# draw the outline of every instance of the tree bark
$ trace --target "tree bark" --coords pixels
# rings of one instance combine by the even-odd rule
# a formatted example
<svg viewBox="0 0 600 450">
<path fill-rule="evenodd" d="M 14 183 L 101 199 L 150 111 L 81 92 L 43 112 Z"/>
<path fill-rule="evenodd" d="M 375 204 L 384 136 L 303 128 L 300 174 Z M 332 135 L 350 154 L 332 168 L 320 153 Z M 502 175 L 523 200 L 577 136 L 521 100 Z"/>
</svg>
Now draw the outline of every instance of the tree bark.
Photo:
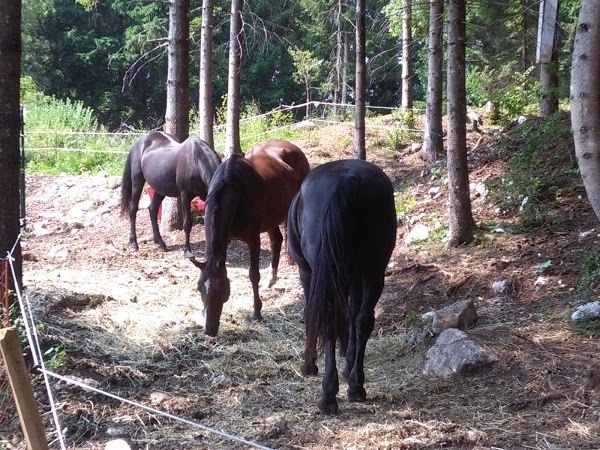
<svg viewBox="0 0 600 450">
<path fill-rule="evenodd" d="M 539 38 L 538 46 L 541 46 L 539 51 L 540 65 L 540 93 L 539 108 L 541 117 L 545 117 L 558 111 L 558 53 L 559 41 L 558 18 L 558 10 L 561 3 L 557 0 L 553 2 L 544 0 L 540 3 L 539 18 L 539 26 L 552 29 L 553 24 L 554 30 L 553 34 L 542 32 Z M 549 45 L 548 40 L 543 37 L 548 35 L 552 45 Z M 551 46 L 549 61 L 547 50 Z"/>
<path fill-rule="evenodd" d="M 11 251 L 15 272 L 15 278 L 9 270 L 9 286 L 4 287 L 14 292 L 16 287 L 22 288 L 22 261 L 20 241 L 17 241 L 20 230 L 20 177 L 21 171 L 20 140 L 20 83 L 21 51 L 21 0 L 0 0 L 0 61 L 0 119 L 0 255 L 0 260 L 6 258 Z"/>
<path fill-rule="evenodd" d="M 343 45 L 342 38 L 342 0 L 338 0 L 336 15 L 336 24 L 337 28 L 336 33 L 336 62 L 335 66 L 336 74 L 336 84 L 334 88 L 334 116 L 337 116 L 337 104 L 340 103 L 342 76 L 342 56 L 343 58 L 342 49 Z"/>
<path fill-rule="evenodd" d="M 200 54 L 199 105 L 200 137 L 214 148 L 214 131 L 213 127 L 214 109 L 212 98 L 213 93 L 212 84 L 212 57 L 214 10 L 214 0 L 203 0 L 202 9 L 201 44 Z"/>
<path fill-rule="evenodd" d="M 171 0 L 169 6 L 168 66 L 167 83 L 167 102 L 165 120 L 165 130 L 181 142 L 189 136 L 189 51 L 190 47 L 189 36 L 189 14 L 190 0 Z"/>
<path fill-rule="evenodd" d="M 465 84 L 466 0 L 450 0 L 448 14 L 448 78 L 447 82 L 448 104 L 448 156 L 447 163 L 448 177 L 449 231 L 447 247 L 452 247 L 466 244 L 472 241 L 474 237 L 474 222 L 471 208 L 467 159 L 466 132 L 466 89 Z"/>
<path fill-rule="evenodd" d="M 231 17 L 230 26 L 229 49 L 228 87 L 227 106 L 226 142 L 225 149 L 226 154 L 230 155 L 234 153 L 242 154 L 239 125 L 240 121 L 240 106 L 241 102 L 240 93 L 241 42 L 240 38 L 242 31 L 242 14 L 243 0 L 231 0 Z"/>
<path fill-rule="evenodd" d="M 443 78 L 443 55 L 442 42 L 443 20 L 443 0 L 430 0 L 429 37 L 428 72 L 428 78 L 426 100 L 426 127 L 424 139 L 424 151 L 427 161 L 432 162 L 436 161 L 443 153 L 443 125 L 442 102 Z"/>
<path fill-rule="evenodd" d="M 412 51 L 412 29 L 411 25 L 412 19 L 412 0 L 403 0 L 402 19 L 402 72 L 401 76 L 402 86 L 402 98 L 401 105 L 403 109 L 407 110 L 412 109 L 413 104 L 412 91 L 411 85 L 413 76 Z"/>
<path fill-rule="evenodd" d="M 600 145 L 600 98 L 598 94 L 598 87 L 600 83 L 600 3 L 596 0 L 582 0 L 576 32 L 573 52 L 570 89 L 571 111 L 572 126 L 577 160 L 589 201 L 598 219 L 600 219 Z"/>
<path fill-rule="evenodd" d="M 355 84 L 355 108 L 354 147 L 354 157 L 357 159 L 366 159 L 365 136 L 365 111 L 366 77 L 365 27 L 365 0 L 356 0 L 356 30 L 355 34 L 356 44 L 356 61 Z"/>
<path fill-rule="evenodd" d="M 165 120 L 165 131 L 173 135 L 178 141 L 183 142 L 189 135 L 189 51 L 190 47 L 189 38 L 189 14 L 190 0 L 172 0 L 169 4 L 168 68 L 167 81 L 167 100 Z M 183 229 L 181 205 L 178 198 L 166 197 L 162 203 L 161 226 L 166 229 Z"/>
<path fill-rule="evenodd" d="M 342 84 L 341 91 L 341 102 L 343 105 L 347 105 L 348 94 L 347 96 L 348 78 L 348 46 L 349 48 L 348 41 L 348 34 L 344 32 L 343 41 L 344 48 L 343 57 Z M 345 108 L 344 111 L 345 114 Z"/>
</svg>

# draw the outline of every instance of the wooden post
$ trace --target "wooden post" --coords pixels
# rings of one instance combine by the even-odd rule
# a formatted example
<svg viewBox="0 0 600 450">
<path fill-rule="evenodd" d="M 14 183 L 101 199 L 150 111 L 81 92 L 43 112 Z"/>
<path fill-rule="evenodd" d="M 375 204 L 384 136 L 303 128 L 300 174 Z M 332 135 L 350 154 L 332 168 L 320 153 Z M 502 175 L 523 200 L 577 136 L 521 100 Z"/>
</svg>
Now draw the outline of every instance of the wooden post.
<svg viewBox="0 0 600 450">
<path fill-rule="evenodd" d="M 18 412 L 27 447 L 28 450 L 47 450 L 48 446 L 43 425 L 36 401 L 34 397 L 33 390 L 23 356 L 17 330 L 13 327 L 0 329 L 0 347 Z"/>
</svg>

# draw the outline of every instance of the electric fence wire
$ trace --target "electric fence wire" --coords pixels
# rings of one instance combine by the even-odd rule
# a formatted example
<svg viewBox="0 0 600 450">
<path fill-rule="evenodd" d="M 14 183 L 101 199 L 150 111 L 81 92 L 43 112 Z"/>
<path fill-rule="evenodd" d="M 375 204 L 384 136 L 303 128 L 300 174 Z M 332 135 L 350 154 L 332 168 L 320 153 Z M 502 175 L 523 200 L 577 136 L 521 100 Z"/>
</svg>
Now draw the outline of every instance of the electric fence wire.
<svg viewBox="0 0 600 450">
<path fill-rule="evenodd" d="M 57 379 L 89 391 L 100 394 L 154 414 L 160 415 L 168 418 L 239 443 L 263 450 L 273 450 L 270 448 L 223 431 L 208 427 L 199 423 L 132 401 L 93 387 L 71 378 L 63 376 L 46 369 L 42 356 L 41 348 L 34 320 L 33 309 L 28 296 L 23 297 L 18 286 L 16 286 L 16 292 L 28 340 L 32 353 L 34 364 L 43 375 L 53 418 L 56 427 L 58 439 L 62 450 L 66 449 L 57 412 L 56 403 L 52 394 L 49 377 Z M 20 233 L 7 257 L 14 280 L 16 279 L 13 253 L 21 237 Z"/>
</svg>

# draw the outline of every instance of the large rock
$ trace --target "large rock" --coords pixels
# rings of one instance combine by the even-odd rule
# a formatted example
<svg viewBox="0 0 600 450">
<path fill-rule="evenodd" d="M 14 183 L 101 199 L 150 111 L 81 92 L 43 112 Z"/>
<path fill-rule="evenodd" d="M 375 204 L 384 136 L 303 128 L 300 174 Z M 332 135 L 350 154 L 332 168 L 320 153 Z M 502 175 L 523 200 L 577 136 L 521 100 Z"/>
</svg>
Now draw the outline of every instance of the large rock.
<svg viewBox="0 0 600 450">
<path fill-rule="evenodd" d="M 438 334 L 444 330 L 452 328 L 465 329 L 473 325 L 478 317 L 475 306 L 472 300 L 463 300 L 436 311 L 433 313 L 433 331 Z"/>
<path fill-rule="evenodd" d="M 430 348 L 425 357 L 422 367 L 422 372 L 424 376 L 438 377 L 447 380 L 454 380 L 461 376 L 477 372 L 489 366 L 498 361 L 497 357 L 489 352 L 473 340 L 465 333 L 457 329 L 447 329 L 440 334 L 434 346 Z"/>
</svg>

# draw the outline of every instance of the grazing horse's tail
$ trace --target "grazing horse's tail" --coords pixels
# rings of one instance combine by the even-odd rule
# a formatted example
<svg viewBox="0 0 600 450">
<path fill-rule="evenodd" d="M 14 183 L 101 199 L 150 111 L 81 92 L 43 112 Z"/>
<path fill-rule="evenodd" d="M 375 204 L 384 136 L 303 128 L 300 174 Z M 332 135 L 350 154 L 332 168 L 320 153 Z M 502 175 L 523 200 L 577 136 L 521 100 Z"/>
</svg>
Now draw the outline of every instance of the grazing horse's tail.
<svg viewBox="0 0 600 450">
<path fill-rule="evenodd" d="M 349 175 L 340 178 L 328 204 L 321 222 L 320 238 L 317 247 L 315 260 L 313 264 L 309 298 L 307 300 L 306 310 L 307 314 L 306 321 L 307 345 L 323 347 L 328 341 L 334 345 L 339 338 L 342 354 L 347 346 L 348 326 L 346 320 L 346 311 L 350 286 L 353 278 L 355 261 L 352 252 L 356 221 L 355 216 L 360 212 L 355 210 L 359 187 L 356 176 Z"/>
<path fill-rule="evenodd" d="M 120 208 L 122 216 L 127 216 L 129 209 L 129 205 L 132 195 L 132 169 L 131 164 L 133 148 L 128 154 L 123 172 L 121 186 L 121 191 Z"/>
</svg>

